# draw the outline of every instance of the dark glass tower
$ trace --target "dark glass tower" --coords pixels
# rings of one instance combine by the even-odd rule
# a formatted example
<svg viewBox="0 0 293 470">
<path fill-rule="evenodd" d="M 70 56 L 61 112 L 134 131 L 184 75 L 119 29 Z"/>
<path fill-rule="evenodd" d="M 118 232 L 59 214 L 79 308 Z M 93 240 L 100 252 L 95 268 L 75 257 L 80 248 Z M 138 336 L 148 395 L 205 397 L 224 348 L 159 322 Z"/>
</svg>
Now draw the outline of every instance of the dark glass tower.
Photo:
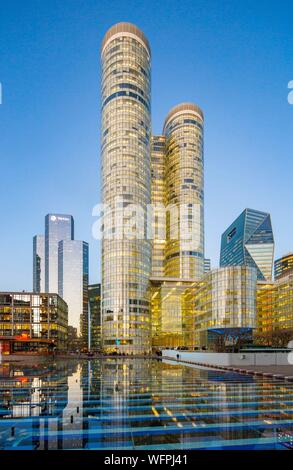
<svg viewBox="0 0 293 470">
<path fill-rule="evenodd" d="M 229 266 L 244 265 L 253 267 L 257 269 L 257 274 L 258 280 L 265 280 L 270 281 L 272 278 L 272 273 L 274 253 L 274 240 L 270 214 L 251 209 L 245 209 L 240 215 L 227 229 L 222 235 L 221 244 L 220 267 Z"/>
<path fill-rule="evenodd" d="M 81 331 L 83 323 L 88 321 L 88 283 L 89 261 L 89 248 L 87 242 L 75 240 L 63 240 L 59 242 L 58 259 L 58 293 L 66 302 L 68 306 L 68 324 L 76 328 L 79 335 Z"/>
</svg>

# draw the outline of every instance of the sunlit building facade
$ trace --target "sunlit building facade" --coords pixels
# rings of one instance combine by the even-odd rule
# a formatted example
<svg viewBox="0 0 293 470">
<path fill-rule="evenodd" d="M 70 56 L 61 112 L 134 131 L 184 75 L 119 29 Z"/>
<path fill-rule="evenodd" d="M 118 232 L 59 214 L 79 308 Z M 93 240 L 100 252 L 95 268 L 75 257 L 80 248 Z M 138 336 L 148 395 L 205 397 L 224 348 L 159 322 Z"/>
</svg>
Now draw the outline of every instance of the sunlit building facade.
<svg viewBox="0 0 293 470">
<path fill-rule="evenodd" d="M 152 218 L 152 269 L 151 276 L 164 276 L 165 262 L 166 227 L 166 221 L 165 200 L 166 196 L 165 189 L 165 147 L 166 141 L 165 136 L 161 135 L 152 136 L 151 143 L 151 188 Z"/>
<path fill-rule="evenodd" d="M 181 346 L 191 349 L 202 346 L 211 347 L 212 343 L 219 335 L 235 337 L 245 336 L 248 340 L 252 339 L 252 334 L 256 327 L 256 290 L 257 274 L 254 268 L 243 266 L 237 266 L 217 269 L 208 272 L 198 281 L 162 278 L 151 279 L 152 339 L 154 348 L 171 348 Z"/>
<path fill-rule="evenodd" d="M 152 319 L 151 323 L 152 339 L 152 345 L 154 349 L 167 347 L 172 348 L 180 346 L 187 346 L 191 345 L 190 336 L 190 327 L 194 327 L 190 313 L 186 308 L 186 303 L 185 294 L 191 286 L 197 286 L 196 282 L 189 280 L 185 280 L 163 277 L 161 278 L 151 278 L 151 305 Z"/>
<path fill-rule="evenodd" d="M 102 201 L 105 206 L 102 247 L 102 312 L 103 346 L 105 351 L 118 350 L 129 353 L 142 353 L 150 350 L 150 315 L 148 286 L 151 269 L 151 241 L 146 236 L 146 219 L 147 207 L 151 201 L 151 176 L 150 153 L 151 123 L 151 79 L 150 75 L 151 55 L 148 41 L 142 32 L 134 25 L 127 23 L 119 23 L 108 30 L 102 44 L 101 58 L 102 78 L 101 91 L 102 113 L 101 151 L 102 161 Z M 141 210 L 133 223 L 133 204 Z M 126 226 L 129 232 L 124 232 Z"/>
<path fill-rule="evenodd" d="M 293 330 L 293 273 L 289 273 L 288 275 L 282 276 L 273 283 L 258 283 L 257 296 L 257 331 L 260 333 L 267 333 L 278 330 Z"/>
<path fill-rule="evenodd" d="M 56 348 L 58 351 L 66 350 L 67 346 L 68 309 L 66 303 L 58 294 L 42 293 L 20 292 L 0 292 L 0 349 L 3 354 L 7 354 L 25 352 L 49 352 Z"/>
<path fill-rule="evenodd" d="M 256 326 L 256 290 L 257 274 L 256 269 L 245 266 L 235 266 L 216 269 L 209 272 L 195 285 L 185 292 L 185 301 L 186 317 L 188 320 L 190 334 L 188 344 L 190 346 L 201 346 L 210 347 L 213 342 L 221 335 L 233 337 L 233 338 L 245 335 L 252 338 L 252 333 Z"/>
<path fill-rule="evenodd" d="M 257 284 L 257 333 L 268 333 L 274 330 L 274 308 L 275 300 L 274 302 L 275 294 L 275 282 L 258 281 Z"/>
<path fill-rule="evenodd" d="M 273 312 L 274 310 L 273 321 L 273 329 L 289 329 L 293 330 L 293 273 L 286 276 L 282 277 L 276 281 L 275 286 L 274 305 Z"/>
<path fill-rule="evenodd" d="M 89 261 L 89 254 L 88 243 L 76 240 L 62 240 L 59 242 L 58 255 L 58 293 L 66 302 L 68 306 L 68 324 L 76 328 L 79 336 L 82 333 L 83 325 L 88 323 L 88 283 Z"/>
<path fill-rule="evenodd" d="M 37 293 L 40 292 L 45 292 L 45 237 L 42 235 L 37 235 L 33 237 L 33 291 Z"/>
<path fill-rule="evenodd" d="M 62 214 L 47 214 L 45 218 L 45 291 L 47 292 L 58 293 L 58 245 L 61 240 L 74 240 L 74 221 L 72 215 Z"/>
<path fill-rule="evenodd" d="M 293 273 L 293 253 L 289 253 L 280 258 L 275 261 L 274 266 L 274 275 L 275 279 L 278 279 L 290 273 Z"/>
<path fill-rule="evenodd" d="M 183 103 L 171 109 L 165 121 L 164 128 L 164 134 L 166 138 L 165 171 L 166 199 L 166 206 L 170 209 L 167 219 L 167 230 L 165 258 L 165 276 L 183 279 L 200 279 L 204 272 L 204 173 L 203 140 L 204 118 L 201 109 L 192 103 Z"/>
<path fill-rule="evenodd" d="M 274 252 L 274 240 L 270 214 L 252 209 L 245 209 L 240 215 L 227 229 L 222 235 L 221 244 L 220 267 L 231 266 L 237 266 L 244 265 L 256 268 L 258 280 L 265 281 L 272 281 L 272 275 Z"/>
</svg>

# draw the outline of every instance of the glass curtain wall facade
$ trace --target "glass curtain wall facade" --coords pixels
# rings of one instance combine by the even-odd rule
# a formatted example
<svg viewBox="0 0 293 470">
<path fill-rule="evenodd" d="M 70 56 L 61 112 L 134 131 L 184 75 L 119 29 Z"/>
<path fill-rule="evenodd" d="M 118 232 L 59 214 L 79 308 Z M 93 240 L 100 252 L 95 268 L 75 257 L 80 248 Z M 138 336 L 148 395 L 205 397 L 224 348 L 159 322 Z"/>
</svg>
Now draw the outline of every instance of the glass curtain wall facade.
<svg viewBox="0 0 293 470">
<path fill-rule="evenodd" d="M 101 148 L 102 162 L 102 199 L 105 206 L 102 248 L 102 314 L 103 348 L 106 352 L 116 350 L 128 353 L 142 353 L 150 350 L 150 315 L 148 286 L 151 269 L 151 242 L 143 233 L 141 237 L 137 235 L 137 227 L 142 227 L 142 233 L 146 228 L 146 219 L 147 205 L 151 203 L 150 148 L 151 116 L 151 79 L 150 75 L 151 61 L 150 47 L 144 34 L 134 25 L 127 23 L 119 23 L 111 28 L 104 37 L 101 54 L 102 82 L 101 86 L 102 116 Z M 126 235 L 123 229 L 133 221 L 134 205 L 139 208 L 139 216 Z"/>
<path fill-rule="evenodd" d="M 273 310 L 273 329 L 293 329 L 293 274 L 289 274 L 289 276 L 283 277 L 276 281 L 273 299 L 274 299 Z"/>
<path fill-rule="evenodd" d="M 200 279 L 204 272 L 204 172 L 203 141 L 204 119 L 203 114 L 198 106 L 188 103 L 183 103 L 172 109 L 167 116 L 164 126 L 164 134 L 166 138 L 165 174 L 166 186 L 166 204 L 168 208 L 165 271 L 165 276 L 186 279 Z"/>
<path fill-rule="evenodd" d="M 164 276 L 165 256 L 166 227 L 165 206 L 165 136 L 159 135 L 157 136 L 152 136 L 151 143 L 151 200 L 153 213 L 152 218 L 152 276 L 159 277 Z"/>
<path fill-rule="evenodd" d="M 267 333 L 273 331 L 274 317 L 274 307 L 275 285 L 273 282 L 258 281 L 257 286 L 257 333 Z"/>
<path fill-rule="evenodd" d="M 58 293 L 58 245 L 61 240 L 74 240 L 74 221 L 72 215 L 58 214 L 48 214 L 45 218 L 45 292 Z"/>
<path fill-rule="evenodd" d="M 218 330 L 219 333 L 238 330 L 240 334 L 245 329 L 252 329 L 256 328 L 256 290 L 257 274 L 254 268 L 243 266 L 237 266 L 213 270 L 205 275 L 197 285 L 190 288 L 186 293 L 185 297 L 186 305 L 185 307 L 190 329 L 189 342 L 191 346 L 208 346 L 208 334 Z"/>
<path fill-rule="evenodd" d="M 0 342 L 3 350 L 10 349 L 10 352 L 27 351 L 38 351 L 48 348 L 50 344 L 54 344 L 60 350 L 66 349 L 67 345 L 67 336 L 68 314 L 67 304 L 56 294 L 44 294 L 13 292 L 0 292 Z"/>
<path fill-rule="evenodd" d="M 190 346 L 189 340 L 190 328 L 193 324 L 190 318 L 190 313 L 186 308 L 185 295 L 189 288 L 197 284 L 191 282 L 178 279 L 164 278 L 156 279 L 154 277 L 151 281 L 151 301 L 152 319 L 151 323 L 152 327 L 152 344 L 153 348 L 171 348 L 181 346 Z"/>
<path fill-rule="evenodd" d="M 290 253 L 276 260 L 274 264 L 274 273 L 275 279 L 279 279 L 281 277 L 290 273 L 293 273 L 293 253 Z"/>
<path fill-rule="evenodd" d="M 42 235 L 36 235 L 33 239 L 33 291 L 37 293 L 41 292 L 45 292 L 45 237 Z"/>
<path fill-rule="evenodd" d="M 228 266 L 247 265 L 257 269 L 258 279 L 262 281 L 272 281 L 272 274 L 274 251 L 274 240 L 270 214 L 251 209 L 245 209 L 241 214 L 228 228 L 223 234 L 221 240 L 220 267 Z"/>
<path fill-rule="evenodd" d="M 274 283 L 258 283 L 257 300 L 257 328 L 259 333 L 266 333 L 278 330 L 293 330 L 293 274 L 288 274 L 287 276 L 283 276 Z"/>
<path fill-rule="evenodd" d="M 68 305 L 68 324 L 77 329 L 78 336 L 81 333 L 83 322 L 88 323 L 88 288 L 89 254 L 88 245 L 86 242 L 74 240 L 63 240 L 59 242 L 59 254 L 58 259 L 59 263 L 58 270 L 59 295 L 65 300 Z M 87 345 L 87 338 L 85 342 Z"/>
</svg>

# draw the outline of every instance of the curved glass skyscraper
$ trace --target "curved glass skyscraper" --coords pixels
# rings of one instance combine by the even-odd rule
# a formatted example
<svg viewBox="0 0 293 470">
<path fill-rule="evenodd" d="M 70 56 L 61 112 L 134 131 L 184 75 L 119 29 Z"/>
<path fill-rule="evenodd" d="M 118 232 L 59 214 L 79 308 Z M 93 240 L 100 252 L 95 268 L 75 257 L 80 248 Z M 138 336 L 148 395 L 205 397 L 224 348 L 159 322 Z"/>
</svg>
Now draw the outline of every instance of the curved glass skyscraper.
<svg viewBox="0 0 293 470">
<path fill-rule="evenodd" d="M 151 89 L 150 76 L 151 56 L 148 41 L 142 32 L 135 26 L 129 23 L 118 23 L 108 30 L 103 41 L 101 54 L 102 76 L 101 90 L 102 108 L 102 127 L 101 144 L 102 166 L 102 199 L 105 206 L 102 247 L 102 317 L 103 349 L 107 351 L 118 350 L 129 353 L 134 352 L 141 353 L 150 350 L 150 318 L 148 292 L 148 287 L 151 268 L 151 243 L 146 236 L 146 210 L 151 198 L 150 177 L 150 133 L 151 129 L 150 106 L 150 93 Z"/>
<path fill-rule="evenodd" d="M 200 279 L 204 272 L 204 172 L 203 149 L 203 133 L 204 117 L 200 108 L 193 103 L 182 103 L 173 108 L 166 117 L 164 128 L 166 139 L 165 172 L 166 196 L 166 203 L 170 210 L 167 219 L 167 238 L 165 256 L 165 276 L 185 279 Z"/>
</svg>

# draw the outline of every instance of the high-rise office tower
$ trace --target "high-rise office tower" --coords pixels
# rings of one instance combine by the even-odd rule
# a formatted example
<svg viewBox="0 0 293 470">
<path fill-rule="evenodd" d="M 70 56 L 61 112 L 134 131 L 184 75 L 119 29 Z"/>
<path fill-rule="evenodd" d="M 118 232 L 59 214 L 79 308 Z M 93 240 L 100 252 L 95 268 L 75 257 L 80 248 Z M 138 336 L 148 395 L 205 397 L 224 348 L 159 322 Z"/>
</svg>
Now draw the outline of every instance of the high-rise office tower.
<svg viewBox="0 0 293 470">
<path fill-rule="evenodd" d="M 88 283 L 89 261 L 89 254 L 88 245 L 85 241 L 71 240 L 61 240 L 58 245 L 58 294 L 64 299 L 68 306 L 68 324 L 76 328 L 79 335 L 83 322 L 88 323 Z"/>
<path fill-rule="evenodd" d="M 272 274 L 274 251 L 274 240 L 270 214 L 252 209 L 245 209 L 240 215 L 227 229 L 222 235 L 221 242 L 220 267 L 229 266 L 244 265 L 253 267 L 257 269 L 257 279 L 263 281 L 270 281 L 272 278 Z"/>
<path fill-rule="evenodd" d="M 204 170 L 203 147 L 203 134 L 204 118 L 201 109 L 196 105 L 189 103 L 183 103 L 171 109 L 165 121 L 164 128 L 166 139 L 165 171 L 166 185 L 166 204 L 170 209 L 167 219 L 167 238 L 166 242 L 165 275 L 185 279 L 200 279 L 204 272 Z"/>
<path fill-rule="evenodd" d="M 165 191 L 165 143 L 166 141 L 165 136 L 159 135 L 151 137 L 151 200 L 153 212 L 152 217 L 152 276 L 156 276 L 160 277 L 164 276 L 165 255 L 166 233 Z"/>
<path fill-rule="evenodd" d="M 142 352 L 150 350 L 150 319 L 148 287 L 151 268 L 151 242 L 144 233 L 136 230 L 138 226 L 146 230 L 146 222 L 144 218 L 151 199 L 150 170 L 150 143 L 151 121 L 150 107 L 151 79 L 150 75 L 151 55 L 148 41 L 142 32 L 135 26 L 129 23 L 119 23 L 110 28 L 104 37 L 101 54 L 102 82 L 101 98 L 102 102 L 102 130 L 101 134 L 102 176 L 102 200 L 107 209 L 104 213 L 104 227 L 102 245 L 102 314 L 103 346 L 106 351 L 117 349 L 127 352 Z M 125 235 L 123 228 L 130 223 L 133 216 L 133 204 L 144 213 L 138 216 L 130 234 Z M 109 214 L 112 210 L 115 227 L 109 227 Z"/>
<path fill-rule="evenodd" d="M 89 310 L 90 320 L 88 323 L 88 328 L 87 332 L 85 331 L 84 335 L 88 334 L 89 349 L 99 349 L 101 345 L 101 284 L 93 284 L 88 286 L 89 306 Z"/>
<path fill-rule="evenodd" d="M 74 240 L 74 221 L 72 215 L 56 214 L 47 214 L 45 218 L 45 292 L 58 293 L 58 243 L 62 240 Z"/>
<path fill-rule="evenodd" d="M 45 237 L 42 235 L 37 235 L 33 237 L 33 292 L 39 293 L 41 292 L 45 292 Z"/>
<path fill-rule="evenodd" d="M 275 279 L 278 279 L 288 274 L 289 274 L 293 273 L 293 253 L 288 253 L 275 261 L 274 266 L 274 275 Z"/>
</svg>

